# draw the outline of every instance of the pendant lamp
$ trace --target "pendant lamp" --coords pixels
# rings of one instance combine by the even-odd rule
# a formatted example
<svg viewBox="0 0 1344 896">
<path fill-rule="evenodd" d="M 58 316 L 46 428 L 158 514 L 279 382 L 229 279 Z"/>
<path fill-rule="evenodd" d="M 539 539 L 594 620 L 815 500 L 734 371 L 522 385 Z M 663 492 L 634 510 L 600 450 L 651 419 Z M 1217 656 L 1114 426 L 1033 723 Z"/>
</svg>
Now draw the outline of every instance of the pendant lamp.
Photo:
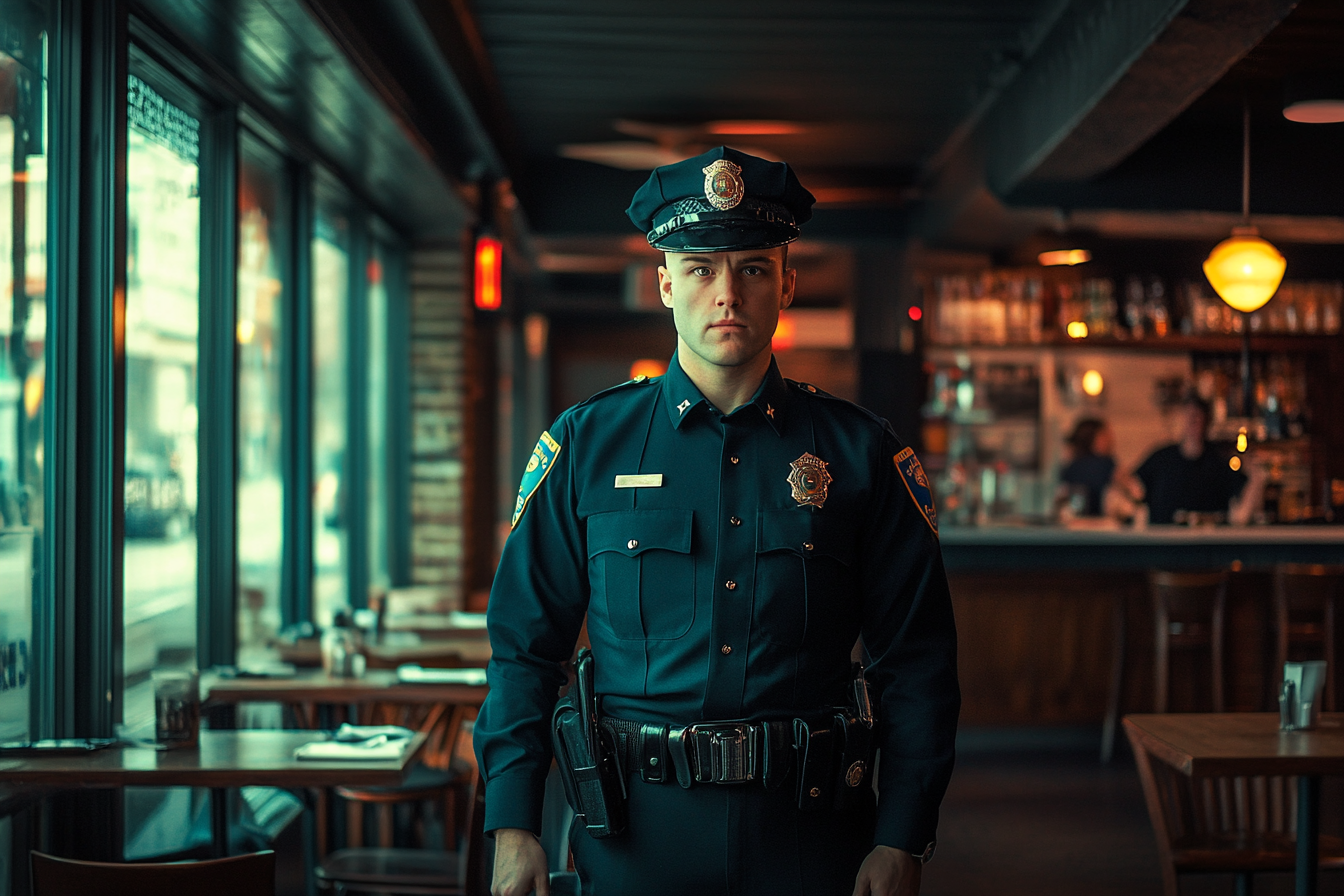
<svg viewBox="0 0 1344 896">
<path fill-rule="evenodd" d="M 1215 247 L 1203 264 L 1204 273 L 1213 288 L 1224 302 L 1236 310 L 1247 313 L 1258 310 L 1272 298 L 1281 283 L 1286 267 L 1286 260 L 1273 245 L 1259 236 L 1257 229 L 1249 223 L 1250 146 L 1249 142 L 1250 112 L 1248 103 L 1244 108 L 1243 136 L 1242 225 L 1233 228 L 1232 236 Z"/>
</svg>

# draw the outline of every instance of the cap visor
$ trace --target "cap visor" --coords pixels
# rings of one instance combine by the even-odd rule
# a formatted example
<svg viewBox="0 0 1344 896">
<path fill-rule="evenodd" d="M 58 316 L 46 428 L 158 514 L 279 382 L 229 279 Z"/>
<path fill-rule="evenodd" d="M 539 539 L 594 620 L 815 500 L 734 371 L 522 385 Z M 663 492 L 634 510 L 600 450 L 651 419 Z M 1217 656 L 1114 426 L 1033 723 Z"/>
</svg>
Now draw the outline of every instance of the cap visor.
<svg viewBox="0 0 1344 896">
<path fill-rule="evenodd" d="M 739 226 L 710 225 L 706 226 L 689 226 L 669 233 L 650 245 L 658 249 L 677 252 L 714 252 L 772 248 L 786 244 L 798 238 L 799 232 L 797 228 L 773 226 L 753 222 Z"/>
</svg>

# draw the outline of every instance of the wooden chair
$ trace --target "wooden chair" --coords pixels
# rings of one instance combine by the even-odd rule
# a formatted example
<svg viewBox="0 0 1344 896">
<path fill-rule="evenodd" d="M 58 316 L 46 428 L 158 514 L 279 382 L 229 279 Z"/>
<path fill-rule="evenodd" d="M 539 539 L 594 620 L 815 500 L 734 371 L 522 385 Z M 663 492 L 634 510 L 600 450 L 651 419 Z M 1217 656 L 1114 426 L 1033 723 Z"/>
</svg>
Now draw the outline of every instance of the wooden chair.
<svg viewBox="0 0 1344 896">
<path fill-rule="evenodd" d="M 177 863 L 153 863 L 131 864 L 92 862 L 61 858 L 34 851 L 31 855 L 32 896 L 69 896 L 73 894 L 98 894 L 102 896 L 177 896 L 188 893 L 192 896 L 275 896 L 275 853 L 268 851 L 220 859 Z"/>
<path fill-rule="evenodd" d="M 1199 873 L 1234 873 L 1237 896 L 1250 896 L 1255 872 L 1293 871 L 1296 857 L 1297 779 L 1293 777 L 1219 777 L 1191 778 L 1150 755 L 1132 731 L 1127 727 L 1151 822 L 1155 832 L 1166 896 L 1179 896 L 1179 877 Z M 1322 835 L 1319 845 L 1319 866 L 1323 869 L 1344 869 L 1344 838 Z"/>
<path fill-rule="evenodd" d="M 1151 570 L 1148 575 L 1153 602 L 1155 630 L 1155 689 L 1154 712 L 1166 713 L 1169 696 L 1171 654 L 1175 650 L 1207 649 L 1210 655 L 1213 712 L 1224 710 L 1224 637 L 1228 573 L 1224 572 L 1179 572 Z"/>
<path fill-rule="evenodd" d="M 319 865 L 315 873 L 321 890 L 340 896 L 349 893 L 437 894 L 441 896 L 485 896 L 489 891 L 490 880 L 484 856 L 484 788 L 479 773 L 472 775 L 465 839 L 456 849 L 430 850 L 383 848 L 349 848 L 330 853 Z"/>
<path fill-rule="evenodd" d="M 1327 665 L 1327 675 L 1324 696 L 1325 711 L 1335 711 L 1337 700 L 1334 681 L 1336 674 L 1336 607 L 1344 588 L 1344 566 L 1296 564 L 1280 564 L 1275 568 L 1274 585 L 1274 613 L 1276 637 L 1276 665 L 1272 679 L 1277 682 L 1293 646 L 1304 645 L 1312 646 Z"/>
</svg>

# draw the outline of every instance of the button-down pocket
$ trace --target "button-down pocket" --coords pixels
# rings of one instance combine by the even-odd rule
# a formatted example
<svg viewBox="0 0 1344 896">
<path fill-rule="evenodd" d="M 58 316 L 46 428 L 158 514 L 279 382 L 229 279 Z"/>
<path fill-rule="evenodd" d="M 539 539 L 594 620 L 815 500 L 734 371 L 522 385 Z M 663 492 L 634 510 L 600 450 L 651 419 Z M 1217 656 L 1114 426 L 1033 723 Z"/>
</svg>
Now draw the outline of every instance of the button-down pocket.
<svg viewBox="0 0 1344 896">
<path fill-rule="evenodd" d="M 795 507 L 760 512 L 758 526 L 755 615 L 754 626 L 769 642 L 791 647 L 800 646 L 808 636 L 811 617 L 846 597 L 853 586 L 850 570 L 853 559 L 853 542 L 845 531 L 809 508 Z"/>
<path fill-rule="evenodd" d="M 590 579 L 594 600 L 604 603 L 612 630 L 618 638 L 629 640 L 679 638 L 690 629 L 695 613 L 694 559 L 691 554 L 693 514 L 688 510 L 637 510 L 600 513 L 589 517 L 587 527 Z"/>
</svg>

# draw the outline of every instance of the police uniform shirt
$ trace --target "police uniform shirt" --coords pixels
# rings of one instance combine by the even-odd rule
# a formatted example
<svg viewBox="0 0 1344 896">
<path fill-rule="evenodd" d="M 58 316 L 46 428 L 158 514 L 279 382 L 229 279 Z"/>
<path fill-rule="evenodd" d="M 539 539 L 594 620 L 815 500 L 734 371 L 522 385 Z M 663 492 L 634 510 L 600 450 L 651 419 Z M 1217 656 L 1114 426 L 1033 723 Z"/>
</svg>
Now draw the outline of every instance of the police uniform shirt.
<svg viewBox="0 0 1344 896">
<path fill-rule="evenodd" d="M 549 718 L 586 612 L 603 715 L 680 726 L 703 720 L 778 719 L 845 702 L 850 675 L 850 650 L 861 630 L 870 659 L 869 675 L 880 710 L 877 843 L 921 852 L 934 837 L 939 804 L 951 774 L 959 696 L 952 611 L 930 501 L 917 502 L 912 459 L 883 420 L 848 402 L 782 378 L 774 361 L 753 400 L 727 415 L 712 407 L 683 372 L 674 354 L 667 375 L 611 388 L 562 414 L 534 451 L 491 594 L 487 618 L 492 647 L 488 695 L 474 733 L 487 788 L 486 831 L 508 826 L 539 831 L 543 785 L 551 760 Z"/>
</svg>

